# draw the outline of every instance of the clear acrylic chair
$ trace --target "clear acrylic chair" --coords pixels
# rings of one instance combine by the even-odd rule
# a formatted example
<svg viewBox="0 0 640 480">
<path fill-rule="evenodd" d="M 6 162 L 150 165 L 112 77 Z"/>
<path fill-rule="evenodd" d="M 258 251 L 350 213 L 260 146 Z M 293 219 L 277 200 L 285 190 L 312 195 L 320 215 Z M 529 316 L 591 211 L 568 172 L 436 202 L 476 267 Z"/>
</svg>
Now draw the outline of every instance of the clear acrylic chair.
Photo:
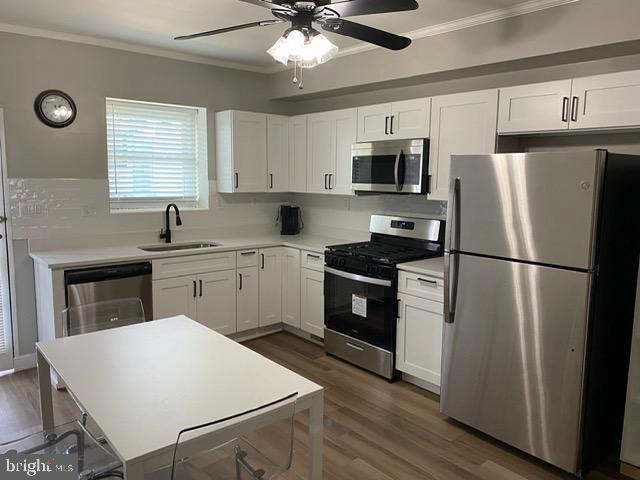
<svg viewBox="0 0 640 480">
<path fill-rule="evenodd" d="M 294 393 L 284 398 L 245 412 L 204 424 L 183 429 L 179 434 L 174 449 L 172 466 L 152 474 L 152 480 L 275 480 L 291 468 L 293 456 L 294 416 L 298 393 Z M 241 436 L 237 435 L 237 427 L 243 424 L 247 421 L 255 421 L 257 426 L 251 433 Z"/>
<path fill-rule="evenodd" d="M 140 298 L 126 298 L 121 299 L 105 301 L 75 306 L 63 310 L 63 323 L 65 336 L 77 335 L 102 330 L 145 322 L 145 315 L 143 305 Z"/>
<path fill-rule="evenodd" d="M 23 454 L 41 454 L 45 455 L 66 454 L 77 454 L 77 463 L 74 467 L 79 480 L 98 480 L 113 477 L 124 478 L 121 470 L 122 464 L 108 446 L 100 442 L 88 432 L 84 426 L 77 420 L 69 423 L 57 426 L 52 429 L 38 432 L 8 443 L 0 444 L 0 454 L 14 453 Z"/>
</svg>

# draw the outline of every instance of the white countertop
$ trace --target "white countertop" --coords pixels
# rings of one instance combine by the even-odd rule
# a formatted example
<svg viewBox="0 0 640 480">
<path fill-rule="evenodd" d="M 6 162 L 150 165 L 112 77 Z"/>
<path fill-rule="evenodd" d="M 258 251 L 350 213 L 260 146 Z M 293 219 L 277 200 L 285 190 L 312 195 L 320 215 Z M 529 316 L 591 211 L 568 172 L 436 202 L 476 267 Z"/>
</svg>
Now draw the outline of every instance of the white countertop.
<svg viewBox="0 0 640 480">
<path fill-rule="evenodd" d="M 46 251 L 37 251 L 29 253 L 33 260 L 44 264 L 51 269 L 62 269 L 112 263 L 135 262 L 162 258 L 166 258 L 258 248 L 265 248 L 281 246 L 291 247 L 316 252 L 323 252 L 327 246 L 344 243 L 349 243 L 354 240 L 349 240 L 307 235 L 287 236 L 268 235 L 253 237 L 249 236 L 224 238 L 198 239 L 192 242 L 207 241 L 219 243 L 220 246 L 208 248 L 162 252 L 149 252 L 139 249 L 137 245 L 110 246 L 89 248 L 80 248 Z"/>
<path fill-rule="evenodd" d="M 398 269 L 401 270 L 425 275 L 429 275 L 440 278 L 444 278 L 444 257 L 438 257 L 398 264 Z"/>
</svg>

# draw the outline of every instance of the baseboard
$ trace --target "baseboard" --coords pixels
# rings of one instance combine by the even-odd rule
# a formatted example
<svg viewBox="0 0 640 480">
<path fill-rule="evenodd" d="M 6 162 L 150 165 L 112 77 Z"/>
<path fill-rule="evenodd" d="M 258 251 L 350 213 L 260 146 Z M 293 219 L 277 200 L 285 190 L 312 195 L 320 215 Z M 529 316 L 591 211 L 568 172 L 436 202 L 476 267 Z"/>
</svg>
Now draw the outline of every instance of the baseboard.
<svg viewBox="0 0 640 480">
<path fill-rule="evenodd" d="M 239 343 L 255 339 L 273 334 L 282 331 L 282 324 L 276 324 L 270 326 L 254 329 L 236 333 L 228 336 L 230 338 L 234 340 Z"/>
<path fill-rule="evenodd" d="M 295 327 L 291 326 L 287 324 L 283 324 L 283 329 L 287 332 L 304 339 L 313 343 L 320 346 L 324 346 L 324 342 L 321 338 L 304 331 Z"/>
<path fill-rule="evenodd" d="M 409 374 L 403 373 L 402 378 L 405 382 L 410 383 L 423 389 L 433 393 L 440 396 L 440 387 L 432 383 L 411 375 Z"/>
<path fill-rule="evenodd" d="M 620 472 L 624 475 L 636 480 L 640 480 L 640 468 L 623 462 L 621 462 L 620 468 Z"/>
<path fill-rule="evenodd" d="M 19 371 L 35 368 L 37 364 L 36 359 L 36 353 L 31 353 L 33 354 L 28 354 L 14 357 L 14 371 L 18 372 Z"/>
</svg>

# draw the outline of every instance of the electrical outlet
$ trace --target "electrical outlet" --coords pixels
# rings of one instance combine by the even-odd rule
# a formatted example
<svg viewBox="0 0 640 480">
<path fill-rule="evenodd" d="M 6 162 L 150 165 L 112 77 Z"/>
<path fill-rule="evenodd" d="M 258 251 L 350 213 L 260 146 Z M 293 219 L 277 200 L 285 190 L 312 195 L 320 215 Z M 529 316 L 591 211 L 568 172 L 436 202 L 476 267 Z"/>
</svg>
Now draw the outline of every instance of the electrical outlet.
<svg viewBox="0 0 640 480">
<path fill-rule="evenodd" d="M 39 202 L 20 202 L 19 205 L 19 216 L 24 217 L 39 216 L 44 214 L 44 210 L 43 205 Z"/>
</svg>

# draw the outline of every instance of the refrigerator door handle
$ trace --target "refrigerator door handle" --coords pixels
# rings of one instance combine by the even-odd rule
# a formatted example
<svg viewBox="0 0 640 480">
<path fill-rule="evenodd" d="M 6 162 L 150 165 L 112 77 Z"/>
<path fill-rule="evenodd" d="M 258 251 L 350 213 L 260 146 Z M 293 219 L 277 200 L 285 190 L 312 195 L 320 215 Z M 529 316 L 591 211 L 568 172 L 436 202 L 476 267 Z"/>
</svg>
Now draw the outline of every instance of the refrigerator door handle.
<svg viewBox="0 0 640 480">
<path fill-rule="evenodd" d="M 460 208 L 459 204 L 460 198 L 460 177 L 456 177 L 451 179 L 449 192 L 448 207 L 449 212 L 446 224 L 446 233 L 445 231 L 446 240 L 445 251 L 450 251 L 454 248 L 458 248 L 458 242 L 454 245 L 452 236 L 454 233 L 458 239 L 459 237 L 459 214 Z M 455 223 L 455 229 L 453 228 Z"/>
<path fill-rule="evenodd" d="M 459 269 L 459 263 L 458 254 L 454 253 L 446 253 L 445 256 L 444 275 L 445 279 L 444 284 L 444 320 L 446 324 L 453 324 L 455 319 L 456 304 L 458 285 L 457 285 Z"/>
</svg>

